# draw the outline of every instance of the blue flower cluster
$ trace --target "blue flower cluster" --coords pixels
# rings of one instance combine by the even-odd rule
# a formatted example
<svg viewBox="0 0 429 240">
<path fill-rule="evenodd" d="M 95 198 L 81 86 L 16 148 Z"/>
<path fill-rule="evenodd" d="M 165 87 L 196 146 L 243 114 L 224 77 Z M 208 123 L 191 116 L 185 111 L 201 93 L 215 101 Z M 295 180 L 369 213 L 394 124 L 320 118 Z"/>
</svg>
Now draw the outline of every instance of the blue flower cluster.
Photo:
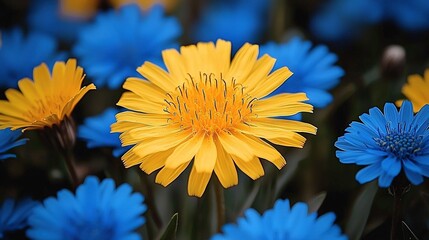
<svg viewBox="0 0 429 240">
<path fill-rule="evenodd" d="M 123 184 L 116 188 L 113 179 L 106 179 L 100 182 L 95 176 L 90 176 L 85 179 L 84 183 L 77 188 L 75 196 L 68 190 L 62 190 L 57 193 L 57 198 L 51 197 L 46 199 L 41 206 L 35 207 L 28 220 L 30 227 L 27 231 L 27 236 L 31 239 L 37 239 L 44 240 L 48 239 L 103 240 L 109 239 L 113 240 L 117 240 L 130 239 L 128 240 L 140 239 L 140 235 L 132 231 L 145 223 L 145 218 L 141 215 L 146 211 L 147 207 L 143 203 L 144 197 L 139 193 L 132 193 L 132 187 L 128 184 Z"/>
<path fill-rule="evenodd" d="M 27 20 L 28 24 L 32 30 L 44 33 L 54 37 L 62 41 L 70 43 L 76 40 L 78 32 L 89 22 L 85 20 L 80 18 L 75 18 L 68 16 L 63 15 L 60 10 L 59 0 L 32 0 L 29 9 L 28 19 Z"/>
<path fill-rule="evenodd" d="M 0 240 L 4 237 L 6 232 L 11 231 L 22 229 L 28 226 L 27 221 L 28 217 L 32 212 L 33 210 L 39 203 L 30 199 L 23 199 L 19 201 L 16 201 L 10 198 L 6 198 L 0 206 Z"/>
<path fill-rule="evenodd" d="M 335 213 L 327 213 L 317 218 L 317 213 L 308 213 L 308 205 L 302 202 L 294 204 L 291 208 L 289 200 L 277 200 L 273 208 L 264 212 L 262 216 L 255 209 L 249 209 L 245 212 L 245 216 L 237 220 L 237 225 L 232 224 L 228 224 L 222 227 L 223 234 L 218 234 L 212 237 L 211 240 L 235 240 L 239 239 L 254 240 L 270 240 L 274 239 L 291 240 L 316 239 L 321 240 L 344 240 L 348 239 L 345 235 L 341 234 L 341 230 L 338 226 L 334 224 L 335 217 Z"/>
<path fill-rule="evenodd" d="M 233 53 L 246 42 L 257 43 L 262 39 L 263 31 L 267 24 L 267 15 L 271 0 L 264 1 L 254 0 L 249 1 L 237 0 L 233 0 L 231 1 L 213 1 L 206 6 L 200 14 L 200 18 L 193 27 L 192 36 L 191 36 L 195 42 L 204 41 L 215 41 L 220 38 L 232 42 Z"/>
<path fill-rule="evenodd" d="M 311 21 L 310 27 L 315 35 L 323 40 L 334 41 L 353 38 L 363 30 L 366 26 L 380 22 L 385 20 L 394 22 L 400 27 L 406 30 L 415 31 L 429 29 L 429 18 L 427 17 L 429 13 L 429 2 L 425 0 L 336 0 L 332 0 L 322 7 L 320 11 L 316 13 Z"/>
<path fill-rule="evenodd" d="M 10 158 L 15 158 L 16 156 L 15 154 L 7 153 L 7 151 L 15 147 L 25 144 L 28 139 L 18 139 L 21 135 L 21 131 L 17 130 L 13 131 L 9 129 L 2 129 L 4 130 L 0 130 L 0 160 L 4 160 Z"/>
<path fill-rule="evenodd" d="M 105 147 L 113 147 L 113 156 L 118 157 L 128 151 L 130 147 L 123 147 L 119 138 L 120 133 L 110 133 L 111 130 L 110 125 L 116 121 L 115 115 L 120 111 L 114 108 L 107 108 L 104 112 L 97 116 L 91 117 L 85 119 L 84 124 L 78 127 L 78 137 L 86 141 L 88 148 Z"/>
<path fill-rule="evenodd" d="M 31 77 L 33 72 L 33 68 L 44 62 L 51 66 L 57 60 L 63 60 L 65 57 L 65 53 L 57 53 L 58 45 L 56 39 L 48 35 L 38 32 L 29 32 L 26 36 L 20 28 L 15 28 L 1 32 L 0 57 L 0 87 L 9 87 L 13 88 L 17 87 L 17 82 L 24 77 Z"/>
<path fill-rule="evenodd" d="M 178 47 L 177 39 L 180 35 L 182 31 L 177 18 L 164 16 L 164 12 L 162 7 L 157 5 L 146 12 L 142 12 L 140 8 L 135 4 L 122 6 L 118 11 L 112 10 L 100 13 L 96 17 L 95 22 L 88 25 L 79 33 L 79 37 L 73 51 L 78 58 L 85 69 L 89 77 L 93 78 L 94 83 L 98 86 L 107 86 L 112 89 L 120 87 L 127 77 L 138 75 L 135 69 L 146 61 L 150 61 L 158 65 L 162 65 L 162 59 L 161 52 L 165 49 Z"/>
<path fill-rule="evenodd" d="M 277 60 L 273 69 L 273 71 L 286 65 L 294 74 L 270 95 L 282 93 L 290 93 L 305 92 L 309 98 L 308 102 L 317 108 L 322 108 L 327 106 L 334 99 L 328 91 L 337 85 L 344 74 L 344 71 L 340 66 L 334 65 L 337 60 L 337 56 L 329 51 L 327 47 L 323 45 L 319 45 L 312 48 L 313 44 L 309 41 L 305 41 L 298 37 L 294 37 L 289 41 L 282 44 L 270 43 L 260 46 L 260 55 L 267 54 L 273 57 Z"/>
<path fill-rule="evenodd" d="M 369 114 L 364 114 L 359 117 L 362 122 L 352 122 L 346 130 L 346 134 L 338 139 L 335 145 L 339 149 L 336 154 L 339 159 L 342 163 L 362 165 L 367 166 L 359 171 L 356 176 L 356 180 L 361 183 L 365 183 L 378 178 L 378 183 L 380 187 L 389 187 L 395 177 L 399 175 L 402 169 L 408 179 L 412 184 L 417 185 L 423 182 L 423 176 L 429 177 L 429 105 L 425 106 L 414 116 L 412 105 L 409 101 L 404 101 L 399 112 L 393 103 L 384 104 L 384 115 L 377 107 L 369 109 Z"/>
</svg>

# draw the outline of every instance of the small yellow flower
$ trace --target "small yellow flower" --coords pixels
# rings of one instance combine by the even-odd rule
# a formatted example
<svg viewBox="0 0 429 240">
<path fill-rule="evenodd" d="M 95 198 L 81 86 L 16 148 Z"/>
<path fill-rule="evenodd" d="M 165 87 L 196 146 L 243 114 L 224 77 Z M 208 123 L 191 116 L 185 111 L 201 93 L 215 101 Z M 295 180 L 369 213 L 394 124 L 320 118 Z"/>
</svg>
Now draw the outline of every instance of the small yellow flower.
<svg viewBox="0 0 429 240">
<path fill-rule="evenodd" d="M 165 8 L 167 12 L 171 12 L 176 6 L 178 1 L 181 1 L 179 0 L 110 0 L 111 4 L 116 8 L 118 8 L 122 6 L 127 4 L 134 3 L 138 5 L 142 10 L 146 10 L 150 9 L 153 5 L 157 4 L 161 4 Z"/>
<path fill-rule="evenodd" d="M 86 19 L 91 18 L 97 11 L 98 6 L 100 2 L 100 0 L 60 0 L 59 2 L 60 10 L 61 14 L 67 17 Z"/>
<path fill-rule="evenodd" d="M 13 130 L 22 128 L 24 130 L 41 129 L 55 125 L 59 125 L 65 118 L 70 116 L 75 106 L 89 90 L 95 89 L 95 85 L 91 84 L 86 87 L 80 88 L 84 77 L 83 68 L 76 66 L 76 59 L 69 59 L 67 63 L 61 62 L 56 62 L 53 68 L 52 76 L 46 64 L 42 64 L 34 68 L 33 75 L 34 81 L 28 78 L 21 79 L 18 83 L 20 91 L 13 89 L 8 89 L 5 93 L 7 100 L 0 100 L 0 129 L 9 128 Z"/>
<path fill-rule="evenodd" d="M 408 100 L 412 102 L 414 112 L 418 112 L 424 105 L 429 104 L 429 69 L 427 69 L 424 74 L 424 78 L 418 74 L 410 75 L 408 78 L 408 83 L 404 84 L 402 88 L 402 92 Z M 399 100 L 395 102 L 398 107 L 402 105 L 403 100 Z"/>
<path fill-rule="evenodd" d="M 278 116 L 289 116 L 301 112 L 312 112 L 313 106 L 302 102 L 308 99 L 304 93 L 282 94 L 268 98 L 264 98 L 282 84 L 292 74 L 285 66 L 270 74 L 276 60 L 266 54 L 258 59 L 258 45 L 245 44 L 237 53 L 231 63 L 231 43 L 219 39 L 215 45 L 211 42 L 181 47 L 180 52 L 170 49 L 162 52 L 163 58 L 167 71 L 147 61 L 136 70 L 147 80 L 131 77 L 124 82 L 124 88 L 130 91 L 124 93 L 117 105 L 133 110 L 116 114 L 117 122 L 112 125 L 112 132 L 122 132 L 121 139 L 123 145 L 135 145 L 121 157 L 126 168 L 138 164 L 143 171 L 149 174 L 162 167 L 156 177 L 156 182 L 166 186 L 178 177 L 194 158 L 188 184 L 188 195 L 202 196 L 214 170 L 222 186 L 226 188 L 236 185 L 238 181 L 236 166 L 251 178 L 256 179 L 265 174 L 259 158 L 265 159 L 271 162 L 279 169 L 287 163 L 278 151 L 264 140 L 280 145 L 301 148 L 306 139 L 296 132 L 316 133 L 316 128 L 309 124 L 297 121 L 277 119 Z"/>
</svg>

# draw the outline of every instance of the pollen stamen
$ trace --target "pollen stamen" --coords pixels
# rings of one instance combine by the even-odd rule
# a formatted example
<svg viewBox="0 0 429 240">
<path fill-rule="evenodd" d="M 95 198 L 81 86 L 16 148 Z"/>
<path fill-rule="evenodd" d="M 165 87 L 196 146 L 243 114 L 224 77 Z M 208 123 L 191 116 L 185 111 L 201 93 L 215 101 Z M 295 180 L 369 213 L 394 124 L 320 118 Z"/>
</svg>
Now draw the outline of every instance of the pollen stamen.
<svg viewBox="0 0 429 240">
<path fill-rule="evenodd" d="M 230 133 L 239 124 L 246 123 L 253 116 L 252 109 L 254 103 L 257 99 L 245 94 L 243 85 L 237 82 L 234 77 L 227 82 L 220 74 L 220 78 L 216 78 L 215 73 L 199 73 L 200 80 L 195 80 L 189 73 L 184 83 L 177 87 L 175 92 L 166 93 L 167 97 L 163 100 L 166 103 L 164 112 L 170 113 L 171 117 L 171 124 L 179 124 L 184 129 L 188 129 L 195 133 L 202 131 L 206 134 L 213 134 L 220 133 L 221 131 Z M 224 84 L 218 84 L 220 80 Z"/>
</svg>

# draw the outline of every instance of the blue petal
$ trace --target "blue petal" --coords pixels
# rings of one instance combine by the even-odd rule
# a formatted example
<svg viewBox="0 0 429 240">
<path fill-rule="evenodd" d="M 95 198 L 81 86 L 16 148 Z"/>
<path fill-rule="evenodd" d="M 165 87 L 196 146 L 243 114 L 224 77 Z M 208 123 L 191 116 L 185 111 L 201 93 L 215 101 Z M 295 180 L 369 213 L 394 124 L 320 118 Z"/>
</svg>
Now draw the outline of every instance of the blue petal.
<svg viewBox="0 0 429 240">
<path fill-rule="evenodd" d="M 356 175 L 356 179 L 358 182 L 362 184 L 373 180 L 382 174 L 381 163 L 376 163 L 378 164 L 373 164 L 366 167 L 359 171 Z"/>
</svg>

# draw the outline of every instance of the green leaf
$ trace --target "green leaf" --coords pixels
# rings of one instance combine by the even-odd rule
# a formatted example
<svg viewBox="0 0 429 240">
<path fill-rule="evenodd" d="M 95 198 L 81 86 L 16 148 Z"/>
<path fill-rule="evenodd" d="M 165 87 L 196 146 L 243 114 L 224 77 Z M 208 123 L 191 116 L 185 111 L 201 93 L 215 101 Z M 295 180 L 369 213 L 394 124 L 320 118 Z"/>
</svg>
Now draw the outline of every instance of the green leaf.
<svg viewBox="0 0 429 240">
<path fill-rule="evenodd" d="M 176 239 L 176 235 L 178 226 L 178 213 L 175 213 L 171 218 L 167 226 L 164 230 L 162 235 L 158 238 L 156 239 L 163 240 L 172 240 Z"/>
<path fill-rule="evenodd" d="M 358 240 L 360 239 L 368 219 L 373 201 L 378 189 L 377 181 L 373 181 L 366 185 L 365 185 L 363 189 L 356 199 L 353 205 L 348 221 L 346 225 L 345 232 L 349 237 L 350 240 Z"/>
<path fill-rule="evenodd" d="M 326 197 L 327 193 L 325 192 L 326 191 L 322 192 L 313 198 L 308 202 L 309 209 L 309 213 L 316 212 L 317 212 L 320 207 L 323 203 Z"/>
</svg>

